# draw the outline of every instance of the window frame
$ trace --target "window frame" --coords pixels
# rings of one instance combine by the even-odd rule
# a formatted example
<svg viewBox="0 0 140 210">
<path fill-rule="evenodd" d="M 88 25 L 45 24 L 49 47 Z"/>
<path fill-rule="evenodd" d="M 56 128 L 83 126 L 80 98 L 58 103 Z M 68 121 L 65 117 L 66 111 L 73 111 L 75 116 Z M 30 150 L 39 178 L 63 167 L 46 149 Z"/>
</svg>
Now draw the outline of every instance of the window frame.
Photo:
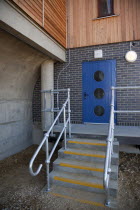
<svg viewBox="0 0 140 210">
<path fill-rule="evenodd" d="M 101 2 L 100 1 L 102 0 L 97 0 L 98 2 L 98 17 L 96 18 L 103 18 L 110 17 L 115 15 L 114 12 L 114 0 L 109 0 L 112 1 L 111 12 L 110 14 L 106 14 L 106 15 L 101 14 Z"/>
</svg>

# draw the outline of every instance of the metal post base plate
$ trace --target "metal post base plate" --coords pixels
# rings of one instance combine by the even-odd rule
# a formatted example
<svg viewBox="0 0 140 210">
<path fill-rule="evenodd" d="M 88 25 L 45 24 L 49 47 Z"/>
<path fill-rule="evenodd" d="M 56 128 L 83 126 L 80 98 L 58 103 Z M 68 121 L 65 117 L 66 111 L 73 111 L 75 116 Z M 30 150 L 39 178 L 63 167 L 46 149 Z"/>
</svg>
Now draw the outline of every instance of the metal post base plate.
<svg viewBox="0 0 140 210">
<path fill-rule="evenodd" d="M 45 185 L 41 191 L 42 192 L 48 192 L 52 189 L 49 189 L 51 188 L 47 189 L 47 185 Z"/>
</svg>

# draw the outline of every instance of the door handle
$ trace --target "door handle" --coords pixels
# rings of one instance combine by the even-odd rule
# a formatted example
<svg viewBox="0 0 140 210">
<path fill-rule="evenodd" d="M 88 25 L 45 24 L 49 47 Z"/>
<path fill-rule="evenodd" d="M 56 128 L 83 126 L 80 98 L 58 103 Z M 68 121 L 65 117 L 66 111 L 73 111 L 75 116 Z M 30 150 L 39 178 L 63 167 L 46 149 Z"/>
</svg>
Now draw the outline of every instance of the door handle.
<svg viewBox="0 0 140 210">
<path fill-rule="evenodd" d="M 88 98 L 86 97 L 89 96 L 85 91 L 84 94 L 84 99 Z"/>
</svg>

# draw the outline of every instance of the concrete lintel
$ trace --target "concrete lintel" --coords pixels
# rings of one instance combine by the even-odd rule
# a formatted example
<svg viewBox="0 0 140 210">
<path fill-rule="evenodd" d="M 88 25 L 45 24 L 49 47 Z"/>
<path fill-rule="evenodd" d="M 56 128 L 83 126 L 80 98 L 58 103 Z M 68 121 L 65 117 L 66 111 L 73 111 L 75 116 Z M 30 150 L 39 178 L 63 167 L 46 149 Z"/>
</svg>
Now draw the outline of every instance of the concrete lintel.
<svg viewBox="0 0 140 210">
<path fill-rule="evenodd" d="M 58 60 L 63 62 L 66 60 L 65 49 L 60 45 L 37 25 L 29 18 L 25 15 L 19 10 L 7 1 L 1 0 L 0 1 L 0 27 L 12 34 L 18 38 L 24 41 L 28 44 L 32 46 L 50 57 L 55 60 Z"/>
</svg>

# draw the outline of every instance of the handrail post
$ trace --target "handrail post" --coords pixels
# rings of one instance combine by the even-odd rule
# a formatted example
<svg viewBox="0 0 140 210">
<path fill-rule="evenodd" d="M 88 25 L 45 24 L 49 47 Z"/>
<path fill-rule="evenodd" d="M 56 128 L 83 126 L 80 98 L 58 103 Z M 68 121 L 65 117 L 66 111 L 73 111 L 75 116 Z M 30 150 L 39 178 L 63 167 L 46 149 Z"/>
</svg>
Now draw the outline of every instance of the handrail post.
<svg viewBox="0 0 140 210">
<path fill-rule="evenodd" d="M 111 99 L 111 106 L 110 115 L 109 128 L 107 142 L 107 148 L 105 164 L 105 169 L 104 180 L 104 184 L 106 192 L 106 201 L 105 205 L 108 206 L 109 206 L 110 203 L 109 198 L 108 186 L 111 170 L 111 156 L 113 152 L 113 148 L 114 132 L 114 103 L 115 105 L 114 101 L 115 97 L 114 93 L 115 93 L 114 87 L 111 87 L 112 98 Z"/>
<path fill-rule="evenodd" d="M 112 140 L 111 145 L 112 151 L 111 149 L 111 154 L 113 154 L 113 149 L 114 135 L 114 113 L 115 99 L 115 90 L 113 86 L 112 88 L 112 104 L 111 102 L 112 110 L 112 135 L 113 139 Z"/>
<path fill-rule="evenodd" d="M 69 126 L 69 138 L 71 138 L 71 116 L 70 103 L 70 89 L 68 89 L 68 112 Z"/>
<path fill-rule="evenodd" d="M 44 112 L 44 114 L 43 121 L 44 119 L 43 125 L 43 129 L 46 129 L 46 112 Z M 47 102 L 46 97 L 46 93 L 44 91 L 44 111 L 46 108 L 46 100 Z"/>
<path fill-rule="evenodd" d="M 46 174 L 47 178 L 46 176 L 47 180 L 47 190 L 45 191 L 49 191 L 50 189 L 50 183 L 49 170 L 49 163 L 50 165 L 49 156 L 49 148 L 48 137 L 47 135 L 46 142 Z"/>
<path fill-rule="evenodd" d="M 66 106 L 64 106 L 63 116 L 64 120 L 63 118 L 64 124 L 64 129 L 65 127 L 64 132 L 64 148 L 66 151 Z"/>
<path fill-rule="evenodd" d="M 57 92 L 57 108 L 59 111 L 59 92 Z M 58 117 L 57 124 L 59 124 L 59 119 Z M 59 112 L 58 110 L 57 115 Z"/>
<path fill-rule="evenodd" d="M 54 119 L 53 120 L 54 113 L 53 115 L 54 107 L 54 94 L 52 89 L 51 91 L 51 125 L 53 123 Z M 53 136 L 53 129 L 52 127 L 51 136 Z"/>
</svg>

